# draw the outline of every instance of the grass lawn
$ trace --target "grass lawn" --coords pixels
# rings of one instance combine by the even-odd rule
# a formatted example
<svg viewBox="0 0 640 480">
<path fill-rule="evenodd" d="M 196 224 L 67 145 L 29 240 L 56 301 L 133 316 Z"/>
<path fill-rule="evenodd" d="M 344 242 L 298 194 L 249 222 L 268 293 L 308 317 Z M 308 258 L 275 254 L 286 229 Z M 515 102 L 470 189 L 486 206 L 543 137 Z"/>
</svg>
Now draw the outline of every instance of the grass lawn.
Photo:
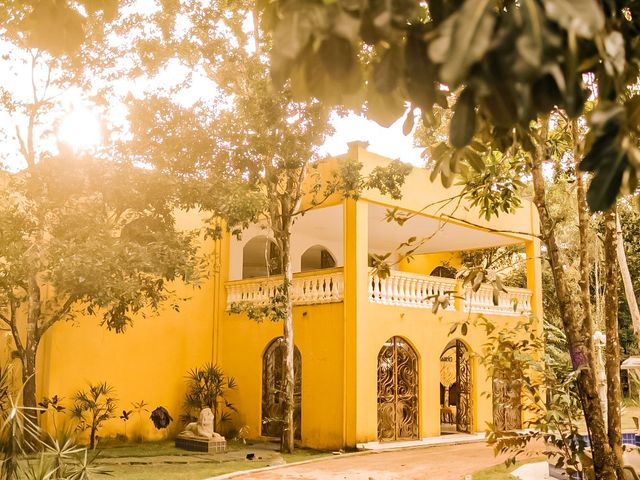
<svg viewBox="0 0 640 480">
<path fill-rule="evenodd" d="M 298 449 L 292 454 L 280 454 L 276 449 L 276 445 L 265 443 L 251 443 L 245 444 L 229 441 L 227 453 L 208 454 L 199 452 L 190 452 L 175 448 L 173 441 L 116 444 L 102 444 L 97 463 L 109 471 L 115 478 L 123 480 L 202 480 L 209 477 L 226 473 L 306 460 L 329 455 L 332 453 L 306 449 Z M 250 461 L 245 458 L 248 453 L 254 453 L 255 459 Z"/>
<path fill-rule="evenodd" d="M 543 461 L 546 459 L 542 457 L 538 458 L 528 459 L 524 461 L 518 462 L 514 465 L 507 467 L 503 463 L 499 465 L 482 470 L 474 473 L 472 477 L 473 480 L 513 480 L 517 477 L 515 477 L 509 473 L 524 464 Z"/>
</svg>

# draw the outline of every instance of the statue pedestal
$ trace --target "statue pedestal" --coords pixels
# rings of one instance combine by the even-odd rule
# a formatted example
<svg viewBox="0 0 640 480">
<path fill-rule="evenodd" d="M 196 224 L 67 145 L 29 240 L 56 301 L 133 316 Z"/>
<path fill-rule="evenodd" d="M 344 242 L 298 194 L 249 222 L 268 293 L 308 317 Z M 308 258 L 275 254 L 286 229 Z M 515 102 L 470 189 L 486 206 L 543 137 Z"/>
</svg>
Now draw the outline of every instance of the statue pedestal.
<svg viewBox="0 0 640 480">
<path fill-rule="evenodd" d="M 185 450 L 209 453 L 226 452 L 226 439 L 222 438 L 213 438 L 209 439 L 201 437 L 177 435 L 175 443 L 176 448 L 186 449 Z"/>
</svg>

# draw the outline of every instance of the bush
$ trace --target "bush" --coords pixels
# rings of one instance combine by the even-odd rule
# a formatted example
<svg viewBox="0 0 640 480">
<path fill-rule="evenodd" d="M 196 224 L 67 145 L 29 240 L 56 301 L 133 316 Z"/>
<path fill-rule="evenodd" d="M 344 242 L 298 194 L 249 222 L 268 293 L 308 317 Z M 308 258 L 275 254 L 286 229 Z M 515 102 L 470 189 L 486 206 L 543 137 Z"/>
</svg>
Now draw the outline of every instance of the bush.
<svg viewBox="0 0 640 480">
<path fill-rule="evenodd" d="M 82 430 L 90 428 L 90 448 L 95 450 L 97 431 L 104 422 L 109 419 L 114 418 L 116 407 L 116 399 L 111 396 L 114 389 L 105 382 L 101 382 L 96 384 L 89 383 L 87 391 L 81 390 L 74 395 L 74 404 L 71 415 L 79 421 L 78 428 Z"/>
<path fill-rule="evenodd" d="M 225 398 L 229 391 L 236 389 L 235 379 L 224 374 L 221 368 L 216 365 L 209 363 L 202 367 L 190 370 L 187 375 L 188 388 L 184 404 L 185 414 L 182 418 L 185 424 L 197 420 L 200 410 L 204 408 L 210 408 L 214 414 L 214 427 L 217 432 L 223 423 L 230 421 L 230 411 L 237 412 L 236 407 Z"/>
</svg>

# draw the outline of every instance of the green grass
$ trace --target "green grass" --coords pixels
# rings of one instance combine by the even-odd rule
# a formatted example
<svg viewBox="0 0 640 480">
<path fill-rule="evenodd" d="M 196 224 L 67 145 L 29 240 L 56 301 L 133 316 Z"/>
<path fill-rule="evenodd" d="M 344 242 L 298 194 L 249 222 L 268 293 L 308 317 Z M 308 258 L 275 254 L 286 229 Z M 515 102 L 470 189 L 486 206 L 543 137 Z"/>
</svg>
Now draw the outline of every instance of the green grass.
<svg viewBox="0 0 640 480">
<path fill-rule="evenodd" d="M 515 477 L 509 473 L 524 464 L 543 461 L 546 459 L 544 458 L 534 458 L 532 459 L 528 459 L 524 461 L 518 462 L 514 465 L 507 467 L 503 463 L 492 467 L 475 472 L 472 476 L 473 480 L 513 480 L 517 477 Z"/>
<path fill-rule="evenodd" d="M 331 455 L 327 452 L 305 449 L 298 449 L 292 454 L 279 454 L 276 450 L 276 445 L 264 443 L 243 444 L 232 441 L 228 442 L 228 451 L 223 454 L 209 454 L 198 452 L 190 452 L 175 448 L 172 440 L 138 443 L 103 443 L 97 463 L 110 471 L 114 478 L 125 480 L 200 480 L 213 476 L 238 471 L 260 468 L 275 464 L 296 462 Z M 256 460 L 245 460 L 246 453 L 256 452 Z"/>
</svg>

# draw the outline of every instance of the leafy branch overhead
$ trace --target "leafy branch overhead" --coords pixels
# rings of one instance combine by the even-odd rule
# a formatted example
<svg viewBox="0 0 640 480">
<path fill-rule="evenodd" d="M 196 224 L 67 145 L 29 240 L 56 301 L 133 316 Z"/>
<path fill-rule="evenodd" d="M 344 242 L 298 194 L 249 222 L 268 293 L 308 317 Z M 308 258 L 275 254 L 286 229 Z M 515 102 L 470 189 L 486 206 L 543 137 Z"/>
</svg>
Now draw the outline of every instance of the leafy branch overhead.
<svg viewBox="0 0 640 480">
<path fill-rule="evenodd" d="M 595 173 L 587 201 L 593 210 L 606 210 L 622 188 L 634 191 L 640 156 L 635 141 L 639 124 L 636 111 L 639 100 L 627 87 L 637 78 L 640 10 L 634 1 L 600 2 L 593 0 L 524 0 L 520 2 L 497 0 L 363 1 L 279 0 L 261 3 L 264 27 L 273 31 L 274 46 L 271 56 L 271 73 L 277 85 L 289 81 L 298 98 L 316 97 L 327 103 L 358 107 L 364 103 L 368 116 L 386 127 L 410 111 L 406 121 L 413 128 L 413 109 L 419 108 L 424 126 L 430 127 L 435 105 L 453 110 L 448 141 L 457 153 L 438 165 L 444 183 L 450 183 L 448 171 L 455 171 L 461 154 L 475 168 L 484 168 L 473 151 L 460 154 L 477 140 L 491 150 L 505 153 L 516 144 L 525 152 L 533 153 L 534 145 L 529 128 L 531 122 L 561 108 L 571 119 L 583 114 L 586 100 L 596 93 L 601 100 L 589 120 L 593 138 L 581 168 Z M 457 93 L 455 104 L 449 105 L 448 94 Z"/>
</svg>

